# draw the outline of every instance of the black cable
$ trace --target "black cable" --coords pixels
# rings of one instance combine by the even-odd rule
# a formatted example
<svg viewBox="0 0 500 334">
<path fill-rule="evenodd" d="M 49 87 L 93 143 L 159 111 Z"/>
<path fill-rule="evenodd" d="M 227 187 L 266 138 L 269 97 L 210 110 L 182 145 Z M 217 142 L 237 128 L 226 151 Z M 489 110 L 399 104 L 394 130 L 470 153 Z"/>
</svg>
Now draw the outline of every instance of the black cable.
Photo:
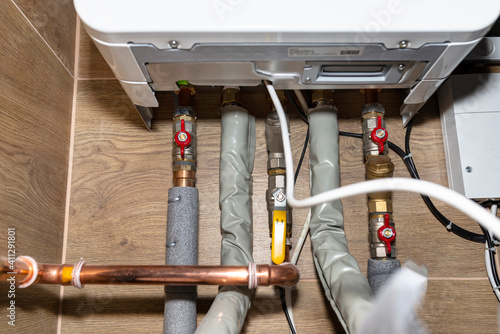
<svg viewBox="0 0 500 334">
<path fill-rule="evenodd" d="M 285 94 L 286 94 L 288 99 L 291 103 L 296 111 L 304 121 L 304 122 L 308 123 L 308 119 L 306 115 L 302 109 L 299 105 L 295 100 L 290 90 L 285 90 Z"/>
<path fill-rule="evenodd" d="M 294 186 L 297 181 L 301 166 L 302 165 L 306 150 L 308 145 L 309 137 L 309 127 L 308 127 L 304 143 L 302 151 L 297 167 L 294 177 Z"/>
<path fill-rule="evenodd" d="M 500 285 L 500 278 L 499 278 L 495 260 L 494 258 L 495 252 L 495 247 L 493 241 L 489 232 L 481 226 L 480 226 L 484 234 L 486 242 L 486 246 L 488 247 L 488 251 L 490 252 L 490 262 L 492 274 L 494 282 L 490 282 L 490 283 L 494 289 L 499 287 Z M 495 286 L 492 285 L 495 284 Z"/>
<path fill-rule="evenodd" d="M 475 233 L 462 228 L 451 221 L 447 218 L 436 208 L 431 199 L 427 196 L 421 195 L 422 198 L 427 207 L 437 220 L 451 232 L 460 237 L 467 240 L 480 243 L 486 243 L 485 235 Z M 405 147 L 406 153 L 404 157 L 402 157 L 404 162 L 408 169 L 412 177 L 416 179 L 420 179 L 413 159 L 411 155 L 410 144 L 410 137 L 413 126 L 413 117 L 407 125 L 407 128 L 405 138 Z"/>
</svg>

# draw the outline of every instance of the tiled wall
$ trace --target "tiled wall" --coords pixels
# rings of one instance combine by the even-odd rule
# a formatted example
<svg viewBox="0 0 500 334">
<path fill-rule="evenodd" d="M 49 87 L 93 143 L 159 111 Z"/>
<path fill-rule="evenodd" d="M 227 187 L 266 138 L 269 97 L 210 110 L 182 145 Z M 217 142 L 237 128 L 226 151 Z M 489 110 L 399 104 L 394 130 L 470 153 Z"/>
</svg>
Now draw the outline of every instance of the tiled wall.
<svg viewBox="0 0 500 334">
<path fill-rule="evenodd" d="M 70 1 L 11 1 L 0 1 L 0 30 L 2 37 L 0 54 L 0 256 L 7 256 L 7 228 L 16 228 L 16 255 L 30 255 L 42 262 L 60 263 L 63 243 L 65 210 L 72 107 L 76 17 Z M 11 299 L 7 298 L 6 285 L 0 284 L 0 291 L 0 333 L 56 333 L 59 304 L 59 287 L 36 286 L 25 290 L 17 290 L 15 295 L 16 315 L 15 327 L 7 325 L 6 308 Z"/>
</svg>

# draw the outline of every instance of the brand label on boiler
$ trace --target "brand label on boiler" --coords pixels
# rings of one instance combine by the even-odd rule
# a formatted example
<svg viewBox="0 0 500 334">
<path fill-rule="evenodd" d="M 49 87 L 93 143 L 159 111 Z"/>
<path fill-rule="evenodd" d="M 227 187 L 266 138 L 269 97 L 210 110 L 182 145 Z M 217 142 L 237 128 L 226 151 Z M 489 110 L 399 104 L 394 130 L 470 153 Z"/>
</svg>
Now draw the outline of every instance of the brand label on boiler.
<svg viewBox="0 0 500 334">
<path fill-rule="evenodd" d="M 361 56 L 364 51 L 364 47 L 321 47 L 303 48 L 299 48 L 296 47 L 288 49 L 288 57 L 312 57 L 335 56 L 348 56 L 346 57 L 355 56 Z"/>
</svg>

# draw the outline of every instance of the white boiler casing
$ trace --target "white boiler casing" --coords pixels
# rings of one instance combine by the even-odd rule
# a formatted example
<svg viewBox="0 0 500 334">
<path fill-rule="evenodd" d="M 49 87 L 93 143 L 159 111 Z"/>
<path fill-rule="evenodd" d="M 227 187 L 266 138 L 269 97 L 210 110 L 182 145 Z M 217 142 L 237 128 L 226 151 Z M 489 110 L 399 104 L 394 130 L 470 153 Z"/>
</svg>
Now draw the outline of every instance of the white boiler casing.
<svg viewBox="0 0 500 334">
<path fill-rule="evenodd" d="M 152 115 L 150 108 L 159 106 L 154 91 L 168 91 L 177 89 L 176 81 L 186 80 L 195 85 L 218 85 L 256 86 L 264 79 L 272 81 L 277 89 L 340 89 L 363 88 L 400 88 L 409 90 L 401 110 L 404 124 L 413 116 L 490 28 L 500 14 L 500 2 L 496 0 L 477 0 L 473 2 L 462 0 L 390 0 L 386 1 L 356 0 L 349 1 L 313 0 L 308 1 L 218 0 L 165 1 L 161 0 L 74 0 L 75 7 L 87 31 L 149 127 Z"/>
</svg>

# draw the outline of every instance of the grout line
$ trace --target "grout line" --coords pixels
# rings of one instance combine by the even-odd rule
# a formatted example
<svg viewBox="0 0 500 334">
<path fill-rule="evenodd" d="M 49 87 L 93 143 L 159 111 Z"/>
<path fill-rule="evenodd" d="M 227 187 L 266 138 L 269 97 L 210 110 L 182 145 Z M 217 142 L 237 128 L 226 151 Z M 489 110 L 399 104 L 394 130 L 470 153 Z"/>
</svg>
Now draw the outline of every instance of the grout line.
<svg viewBox="0 0 500 334">
<path fill-rule="evenodd" d="M 106 81 L 115 80 L 119 80 L 115 77 L 111 78 L 78 78 L 79 81 L 96 81 L 101 80 Z"/>
<path fill-rule="evenodd" d="M 78 85 L 80 42 L 80 20 L 78 16 L 76 22 L 75 47 L 75 53 L 73 97 L 71 115 L 71 122 L 70 139 L 68 161 L 68 169 L 67 182 L 66 197 L 64 221 L 64 228 L 62 252 L 61 259 L 61 263 L 66 263 L 69 229 L 70 203 L 71 197 L 72 176 L 73 166 L 74 148 L 75 134 L 76 112 Z M 60 287 L 58 318 L 57 321 L 57 334 L 61 334 L 62 330 L 62 316 L 64 292 L 64 286 Z"/>
<path fill-rule="evenodd" d="M 70 75 L 73 78 L 77 77 L 71 73 L 71 72 L 48 43 L 38 30 L 32 23 L 29 19 L 21 9 L 16 3 L 14 0 L 11 0 L 12 4 L 18 9 L 21 14 L 26 20 L 28 23 L 38 35 L 41 39 L 62 65 Z M 77 34 L 79 33 L 78 31 Z"/>
<path fill-rule="evenodd" d="M 479 281 L 488 280 L 488 278 L 486 277 L 428 277 L 428 280 L 431 281 L 431 280 L 440 281 L 446 280 L 447 281 Z"/>
<path fill-rule="evenodd" d="M 486 277 L 428 277 L 428 280 L 441 281 L 481 281 L 488 280 L 488 278 Z M 301 279 L 300 282 L 315 282 L 320 280 L 314 278 L 310 278 L 308 279 Z"/>
</svg>

